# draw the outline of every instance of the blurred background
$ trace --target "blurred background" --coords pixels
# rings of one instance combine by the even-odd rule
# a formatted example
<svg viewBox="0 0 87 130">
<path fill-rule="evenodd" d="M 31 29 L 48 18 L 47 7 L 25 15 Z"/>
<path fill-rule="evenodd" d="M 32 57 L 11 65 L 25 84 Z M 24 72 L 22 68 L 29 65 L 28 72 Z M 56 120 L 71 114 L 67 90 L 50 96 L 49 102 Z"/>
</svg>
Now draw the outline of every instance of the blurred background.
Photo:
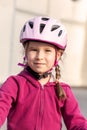
<svg viewBox="0 0 87 130">
<path fill-rule="evenodd" d="M 87 89 L 86 90 L 87 84 L 87 34 L 87 0 L 36 0 L 0 0 L 0 84 L 4 82 L 8 76 L 13 74 L 17 74 L 22 68 L 17 65 L 19 62 L 23 62 L 23 49 L 19 41 L 19 37 L 20 33 L 22 27 L 26 21 L 34 16 L 39 15 L 49 16 L 60 20 L 66 26 L 68 35 L 68 45 L 66 49 L 65 53 L 63 57 L 63 61 L 59 64 L 61 64 L 61 79 L 68 83 L 69 84 L 73 87 L 76 95 L 79 100 L 79 101 L 81 108 L 83 112 L 87 116 L 86 112 L 84 108 L 81 107 L 85 105 L 80 104 L 85 102 L 82 101 L 86 101 L 87 97 L 86 95 Z M 83 100 L 80 100 L 80 97 L 81 97 Z M 80 93 L 78 93 L 78 88 L 79 90 Z M 84 107 L 87 109 L 87 106 Z"/>
</svg>

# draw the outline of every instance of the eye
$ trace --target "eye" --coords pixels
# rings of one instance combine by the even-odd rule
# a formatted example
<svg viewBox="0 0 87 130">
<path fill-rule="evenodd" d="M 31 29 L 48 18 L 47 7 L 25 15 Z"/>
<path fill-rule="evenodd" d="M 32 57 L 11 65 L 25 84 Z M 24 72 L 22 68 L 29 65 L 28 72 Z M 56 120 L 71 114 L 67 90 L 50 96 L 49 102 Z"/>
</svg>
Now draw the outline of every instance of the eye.
<svg viewBox="0 0 87 130">
<path fill-rule="evenodd" d="M 32 49 L 30 50 L 32 51 L 36 51 L 38 50 L 34 48 Z"/>
<path fill-rule="evenodd" d="M 33 47 L 29 48 L 29 51 L 37 51 L 37 49 L 35 48 L 31 48 Z"/>
<path fill-rule="evenodd" d="M 46 49 L 45 52 L 51 52 L 51 49 Z"/>
</svg>

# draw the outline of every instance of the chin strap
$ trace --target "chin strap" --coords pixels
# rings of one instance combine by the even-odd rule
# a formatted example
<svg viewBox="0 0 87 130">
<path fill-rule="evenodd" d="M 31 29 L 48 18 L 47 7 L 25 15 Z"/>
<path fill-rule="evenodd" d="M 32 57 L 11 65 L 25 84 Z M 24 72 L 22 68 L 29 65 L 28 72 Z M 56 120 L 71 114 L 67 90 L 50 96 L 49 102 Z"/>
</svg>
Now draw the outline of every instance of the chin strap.
<svg viewBox="0 0 87 130">
<path fill-rule="evenodd" d="M 48 77 L 49 74 L 50 76 L 51 72 L 45 72 L 44 74 L 40 75 L 36 72 L 32 70 L 28 65 L 26 68 L 28 72 L 30 72 L 37 80 L 41 80 L 40 79 Z"/>
</svg>

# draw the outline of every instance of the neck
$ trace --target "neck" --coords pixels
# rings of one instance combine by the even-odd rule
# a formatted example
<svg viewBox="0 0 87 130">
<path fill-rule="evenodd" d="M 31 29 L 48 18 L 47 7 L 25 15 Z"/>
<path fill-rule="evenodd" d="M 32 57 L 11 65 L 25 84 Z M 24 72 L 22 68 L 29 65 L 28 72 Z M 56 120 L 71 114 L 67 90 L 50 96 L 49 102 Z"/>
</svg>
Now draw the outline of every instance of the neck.
<svg viewBox="0 0 87 130">
<path fill-rule="evenodd" d="M 40 79 L 41 80 L 37 80 L 39 81 L 41 85 L 45 85 L 50 79 L 50 75 L 48 75 L 48 77 Z"/>
</svg>

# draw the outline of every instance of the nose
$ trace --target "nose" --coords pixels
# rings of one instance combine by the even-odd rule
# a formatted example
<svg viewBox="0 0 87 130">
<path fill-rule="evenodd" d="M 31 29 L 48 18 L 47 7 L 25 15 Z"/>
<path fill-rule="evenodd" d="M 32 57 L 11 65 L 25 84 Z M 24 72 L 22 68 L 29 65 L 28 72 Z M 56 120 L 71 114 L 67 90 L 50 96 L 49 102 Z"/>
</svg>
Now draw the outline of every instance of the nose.
<svg viewBox="0 0 87 130">
<path fill-rule="evenodd" d="M 42 50 L 38 50 L 36 55 L 36 59 L 43 59 L 44 57 L 44 52 Z"/>
</svg>

